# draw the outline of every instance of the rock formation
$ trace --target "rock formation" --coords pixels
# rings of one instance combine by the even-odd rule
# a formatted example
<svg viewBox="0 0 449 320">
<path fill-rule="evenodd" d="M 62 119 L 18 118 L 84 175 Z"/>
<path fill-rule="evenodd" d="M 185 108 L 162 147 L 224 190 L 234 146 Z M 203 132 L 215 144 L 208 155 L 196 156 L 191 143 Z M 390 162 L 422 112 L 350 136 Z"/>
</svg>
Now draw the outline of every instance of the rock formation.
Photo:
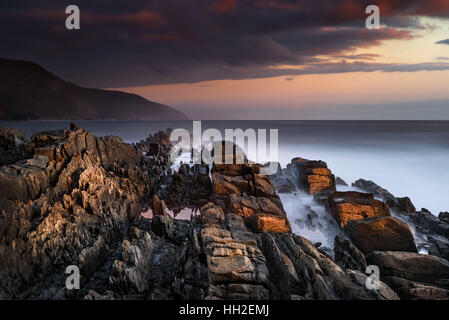
<svg viewBox="0 0 449 320">
<path fill-rule="evenodd" d="M 348 235 L 353 242 L 360 250 L 366 254 L 375 251 L 398 251 L 417 252 L 417 251 L 413 236 L 407 224 L 393 217 L 375 217 L 373 218 L 358 220 L 351 220 L 345 228 Z"/>
<path fill-rule="evenodd" d="M 24 153 L 0 166 L 0 298 L 17 299 L 291 299 L 440 299 L 447 298 L 449 275 L 447 261 L 441 257 L 428 256 L 406 251 L 415 251 L 413 236 L 405 223 L 391 216 L 388 205 L 369 194 L 335 192 L 335 178 L 324 162 L 295 158 L 287 169 L 278 171 L 271 177 L 259 174 L 261 165 L 250 163 L 245 157 L 243 163 L 183 164 L 174 172 L 168 157 L 170 148 L 161 133 L 136 146 L 126 144 L 116 137 L 97 138 L 74 124 L 70 131 L 61 130 L 36 134 L 28 141 L 4 144 L 7 153 L 23 146 Z M 327 203 L 329 221 L 340 226 L 347 233 L 335 238 L 334 247 L 327 250 L 292 232 L 290 223 L 274 182 L 279 176 L 294 184 L 290 191 L 295 192 L 297 187 L 317 196 L 318 206 Z M 71 265 L 79 266 L 81 274 L 80 290 L 67 290 L 65 269 Z M 368 264 L 377 264 L 382 272 L 378 290 L 370 290 L 366 285 Z M 442 219 L 436 222 L 426 217 L 423 228 L 438 230 L 434 238 L 444 235 L 446 222 Z M 176 213 L 187 208 L 193 210 L 190 220 L 175 219 Z M 233 154 L 222 154 L 223 159 L 236 160 L 236 149 L 233 145 Z M 152 218 L 145 218 L 141 212 L 152 211 Z M 313 219 L 313 209 L 304 207 Z M 8 137 L 20 135 L 16 132 L 9 132 Z"/>
<path fill-rule="evenodd" d="M 335 184 L 335 178 L 331 171 L 327 168 L 327 164 L 322 161 L 313 161 L 301 158 L 296 158 L 291 161 L 293 169 L 294 174 L 296 175 L 298 180 L 298 184 L 304 188 L 308 193 L 313 194 L 319 194 L 332 193 L 336 191 Z"/>
<path fill-rule="evenodd" d="M 376 217 L 388 217 L 391 215 L 388 206 L 381 201 L 375 200 L 373 194 L 366 194 L 350 191 L 352 192 L 334 192 L 328 199 L 328 203 L 327 205 L 330 211 L 338 223 L 342 228 L 346 226 L 350 220 L 358 220 Z"/>
<path fill-rule="evenodd" d="M 434 256 L 405 252 L 373 252 L 367 256 L 368 263 L 379 266 L 382 280 L 388 283 L 402 299 L 439 300 L 443 299 L 445 300 L 449 299 L 449 261 Z"/>
</svg>

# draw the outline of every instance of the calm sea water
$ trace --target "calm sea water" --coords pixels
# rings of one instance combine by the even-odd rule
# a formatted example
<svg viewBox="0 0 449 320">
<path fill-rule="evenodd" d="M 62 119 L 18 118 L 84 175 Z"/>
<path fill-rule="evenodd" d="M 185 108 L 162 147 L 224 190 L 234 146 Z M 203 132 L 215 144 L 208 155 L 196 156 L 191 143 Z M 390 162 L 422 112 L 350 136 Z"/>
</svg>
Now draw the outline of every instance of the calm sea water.
<svg viewBox="0 0 449 320">
<path fill-rule="evenodd" d="M 418 208 L 424 207 L 436 214 L 442 211 L 449 211 L 449 121 L 202 121 L 202 129 L 215 128 L 224 133 L 224 129 L 279 129 L 279 160 L 284 167 L 294 157 L 323 160 L 327 162 L 332 171 L 350 184 L 360 178 L 371 179 L 397 196 L 409 196 Z M 125 142 L 137 142 L 150 134 L 169 127 L 192 130 L 192 121 L 157 122 L 149 121 L 75 121 L 78 125 L 98 136 L 112 135 L 121 136 Z M 10 128 L 21 129 L 29 136 L 39 131 L 68 128 L 70 121 L 45 121 L 11 122 L 0 121 L 0 125 Z"/>
</svg>

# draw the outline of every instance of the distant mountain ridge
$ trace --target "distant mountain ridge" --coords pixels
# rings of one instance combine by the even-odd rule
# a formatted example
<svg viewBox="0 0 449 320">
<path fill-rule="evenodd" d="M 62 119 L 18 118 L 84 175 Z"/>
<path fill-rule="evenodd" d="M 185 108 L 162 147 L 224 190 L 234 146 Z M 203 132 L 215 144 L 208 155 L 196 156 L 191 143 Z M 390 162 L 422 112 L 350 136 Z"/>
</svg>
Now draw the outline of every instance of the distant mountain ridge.
<svg viewBox="0 0 449 320">
<path fill-rule="evenodd" d="M 184 120 L 188 119 L 184 114 L 168 106 L 147 100 L 140 96 L 123 92 L 89 88 L 84 88 L 61 79 L 57 77 L 40 66 L 32 62 L 6 59 L 0 58 L 0 120 L 128 120 Z"/>
</svg>

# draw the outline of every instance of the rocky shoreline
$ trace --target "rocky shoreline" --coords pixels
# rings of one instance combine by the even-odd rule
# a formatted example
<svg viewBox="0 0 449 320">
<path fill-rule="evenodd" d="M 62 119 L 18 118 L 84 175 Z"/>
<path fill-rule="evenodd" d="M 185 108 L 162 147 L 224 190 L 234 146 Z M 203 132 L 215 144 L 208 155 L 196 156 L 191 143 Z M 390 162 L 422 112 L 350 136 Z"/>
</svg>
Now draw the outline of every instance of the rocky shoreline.
<svg viewBox="0 0 449 320">
<path fill-rule="evenodd" d="M 243 164 L 182 165 L 174 171 L 169 160 L 168 132 L 160 132 L 136 145 L 125 144 L 119 137 L 97 137 L 73 124 L 70 129 L 38 133 L 27 140 L 22 132 L 0 127 L 0 299 L 304 299 L 387 300 L 410 299 L 414 300 L 449 299 L 449 213 L 441 213 L 438 218 L 425 209 L 417 211 L 409 198 L 397 198 L 371 181 L 358 180 L 352 186 L 363 192 L 337 190 L 345 182 L 335 176 L 325 162 L 296 158 L 285 168 L 281 168 L 271 177 L 259 174 L 260 165 L 247 161 Z M 340 231 L 333 241 L 335 247 L 326 249 L 292 232 L 292 224 L 279 195 L 300 192 L 314 196 L 314 202 L 328 212 L 328 221 Z M 67 290 L 65 268 L 70 265 L 77 265 L 82 273 L 80 290 Z M 373 290 L 366 286 L 368 264 L 380 268 L 379 288 Z M 319 223 L 311 207 L 303 207 L 308 216 L 305 226 L 316 228 Z M 180 210 L 192 210 L 190 220 L 175 219 Z M 142 212 L 151 212 L 151 218 L 142 216 Z"/>
</svg>

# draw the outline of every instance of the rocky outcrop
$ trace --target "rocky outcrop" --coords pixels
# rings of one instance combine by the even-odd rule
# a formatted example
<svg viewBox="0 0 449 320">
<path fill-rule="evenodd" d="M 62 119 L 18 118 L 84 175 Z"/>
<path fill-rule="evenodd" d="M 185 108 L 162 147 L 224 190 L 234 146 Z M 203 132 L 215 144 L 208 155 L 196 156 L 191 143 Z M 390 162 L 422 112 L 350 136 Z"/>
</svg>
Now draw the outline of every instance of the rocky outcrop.
<svg viewBox="0 0 449 320">
<path fill-rule="evenodd" d="M 322 161 L 313 161 L 301 158 L 293 158 L 291 164 L 293 169 L 293 173 L 297 179 L 298 186 L 303 189 L 310 194 L 316 195 L 317 194 L 321 194 L 332 193 L 336 191 L 335 184 L 335 178 L 331 171 L 328 168 L 326 163 Z"/>
<path fill-rule="evenodd" d="M 195 164 L 191 166 L 188 164 L 182 164 L 178 170 L 169 175 L 160 178 L 158 185 L 157 195 L 162 199 L 164 199 L 168 208 L 174 210 L 175 213 L 185 207 L 194 208 L 198 208 L 207 203 L 212 194 L 212 183 L 209 174 L 209 166 L 204 164 Z"/>
<path fill-rule="evenodd" d="M 143 152 L 146 152 L 148 156 L 155 156 L 163 152 L 164 152 L 165 148 L 163 147 L 171 145 L 170 136 L 173 129 L 170 128 L 162 132 L 162 130 L 148 136 L 145 140 L 141 140 L 137 145 L 137 148 Z"/>
<path fill-rule="evenodd" d="M 449 261 L 434 256 L 405 252 L 373 252 L 367 256 L 368 263 L 378 266 L 380 270 L 381 279 L 386 282 L 404 299 L 421 299 L 419 300 L 449 299 Z"/>
<path fill-rule="evenodd" d="M 148 202 L 148 195 L 152 190 L 151 166 L 135 148 L 114 137 L 98 138 L 80 128 L 73 131 L 63 130 L 38 134 L 32 137 L 32 149 L 35 158 L 0 167 L 0 296 L 14 298 L 48 294 L 42 288 L 64 274 L 65 268 L 69 265 L 79 265 L 83 279 L 87 279 L 103 262 L 122 238 L 122 232 L 127 229 L 130 220 L 139 215 Z M 149 170 L 141 170 L 148 165 Z"/>
<path fill-rule="evenodd" d="M 373 182 L 360 179 L 355 183 L 358 187 L 368 191 L 373 192 L 379 197 L 388 202 L 393 203 L 393 212 L 397 217 L 411 225 L 415 231 L 416 235 L 415 239 L 419 248 L 424 249 L 433 255 L 447 259 L 449 259 L 449 223 L 445 219 L 444 213 L 438 218 L 424 208 L 419 211 L 413 212 L 411 202 L 408 197 L 402 198 L 396 198 L 390 193 Z M 395 205 L 402 202 L 399 200 L 403 198 L 402 205 Z"/>
<path fill-rule="evenodd" d="M 440 212 L 438 216 L 438 219 L 441 220 L 441 221 L 449 224 L 449 212 Z"/>
<path fill-rule="evenodd" d="M 214 164 L 212 177 L 213 191 L 212 199 L 226 211 L 239 214 L 243 217 L 246 225 L 255 231 L 291 232 L 290 224 L 283 207 L 269 176 L 259 174 L 258 166 L 247 164 L 223 164 Z M 223 158 L 232 159 L 235 163 L 236 155 L 223 155 Z M 235 152 L 236 148 L 229 149 Z"/>
<path fill-rule="evenodd" d="M 386 204 L 362 193 L 327 193 L 330 189 L 319 183 L 310 185 L 308 191 L 328 200 L 328 207 L 334 214 L 320 220 L 319 230 L 338 229 L 336 222 L 348 233 L 349 239 L 340 231 L 334 242 L 334 250 L 291 233 L 290 223 L 273 181 L 280 177 L 293 178 L 278 169 L 274 178 L 260 174 L 260 165 L 251 163 L 243 156 L 243 163 L 213 163 L 211 173 L 207 164 L 183 164 L 173 172 L 168 157 L 170 146 L 163 143 L 163 134 L 149 140 L 148 148 L 157 145 L 151 152 L 144 146 L 131 146 L 114 137 L 97 138 L 73 124 L 71 131 L 61 130 L 36 134 L 30 142 L 31 158 L 0 167 L 0 298 L 69 299 L 295 299 L 303 300 L 314 299 L 398 299 L 398 294 L 407 299 L 444 298 L 447 290 L 447 261 L 434 257 L 410 256 L 403 252 L 381 252 L 372 250 L 407 250 L 414 238 L 403 223 L 391 217 Z M 65 289 L 65 268 L 70 265 L 78 266 L 81 273 L 81 288 L 76 290 Z M 368 290 L 366 268 L 368 264 L 380 265 L 382 281 L 378 290 Z M 306 174 L 328 177 L 333 184 L 333 177 L 322 164 L 298 162 Z M 304 225 L 317 226 L 318 215 L 311 206 L 299 204 L 308 212 Z M 185 208 L 192 208 L 191 220 L 177 220 L 176 213 Z M 234 161 L 237 155 L 224 153 L 221 158 Z M 141 216 L 150 209 L 152 218 Z"/>
<path fill-rule="evenodd" d="M 372 181 L 360 179 L 352 184 L 353 187 L 359 188 L 373 194 L 375 196 L 382 199 L 393 209 L 397 210 L 398 212 L 411 213 L 416 212 L 416 209 L 411 201 L 409 197 L 398 198 L 393 195 L 387 190 L 379 186 Z"/>
<path fill-rule="evenodd" d="M 284 176 L 276 176 L 275 178 L 271 177 L 271 179 L 273 186 L 274 186 L 277 193 L 291 193 L 296 191 L 296 187 L 295 186 L 290 180 L 290 179 Z"/>
<path fill-rule="evenodd" d="M 342 228 L 346 226 L 350 220 L 359 220 L 374 217 L 387 217 L 391 215 L 388 206 L 381 201 L 375 200 L 373 195 L 356 192 L 335 192 L 329 197 L 327 206 L 330 211 L 338 223 Z"/>
<path fill-rule="evenodd" d="M 30 151 L 28 146 L 28 142 L 23 131 L 16 130 L 4 128 L 0 126 L 0 166 L 12 164 L 20 160 L 24 159 L 28 156 Z"/>
<path fill-rule="evenodd" d="M 356 247 L 366 254 L 375 251 L 404 251 L 417 252 L 413 236 L 407 224 L 391 216 L 389 208 L 384 202 L 374 199 L 373 194 L 368 194 L 356 192 L 336 192 L 328 198 L 327 207 L 339 225 L 349 237 Z"/>
<path fill-rule="evenodd" d="M 393 217 L 374 217 L 369 219 L 359 220 L 353 220 L 349 221 L 345 228 L 345 231 L 357 248 L 366 254 L 375 251 L 395 251 L 418 252 L 414 242 L 414 238 L 407 224 Z"/>
<path fill-rule="evenodd" d="M 348 186 L 348 185 L 342 178 L 338 177 L 336 177 L 336 181 L 335 179 L 336 185 L 344 186 Z"/>
</svg>

